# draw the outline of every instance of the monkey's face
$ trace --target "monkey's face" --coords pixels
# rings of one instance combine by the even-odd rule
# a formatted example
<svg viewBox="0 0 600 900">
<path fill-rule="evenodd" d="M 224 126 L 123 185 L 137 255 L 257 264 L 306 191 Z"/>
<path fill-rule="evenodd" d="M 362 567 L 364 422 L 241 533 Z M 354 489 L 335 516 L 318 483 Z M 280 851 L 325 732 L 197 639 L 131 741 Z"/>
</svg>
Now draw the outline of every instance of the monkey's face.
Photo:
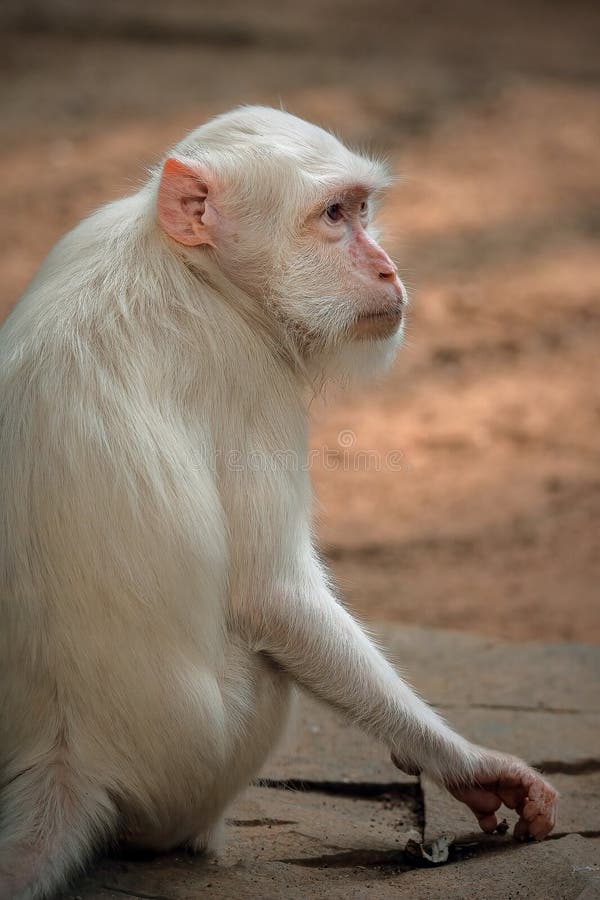
<svg viewBox="0 0 600 900">
<path fill-rule="evenodd" d="M 158 193 L 158 219 L 167 235 L 190 248 L 195 259 L 212 258 L 228 279 L 267 309 L 305 355 L 332 356 L 342 348 L 354 348 L 358 368 L 371 356 L 389 357 L 401 338 L 407 296 L 393 262 L 376 241 L 371 223 L 375 198 L 389 181 L 381 164 L 353 153 L 324 130 L 280 111 L 261 108 L 246 108 L 229 113 L 204 125 L 181 146 L 182 155 L 166 160 Z"/>
<path fill-rule="evenodd" d="M 339 345 L 343 343 L 369 341 L 377 348 L 376 342 L 399 338 L 407 301 L 406 292 L 393 262 L 377 242 L 371 224 L 373 200 L 370 186 L 358 182 L 341 186 L 320 196 L 288 244 L 286 265 L 282 267 L 276 293 L 286 315 L 308 339 L 322 346 Z"/>
</svg>

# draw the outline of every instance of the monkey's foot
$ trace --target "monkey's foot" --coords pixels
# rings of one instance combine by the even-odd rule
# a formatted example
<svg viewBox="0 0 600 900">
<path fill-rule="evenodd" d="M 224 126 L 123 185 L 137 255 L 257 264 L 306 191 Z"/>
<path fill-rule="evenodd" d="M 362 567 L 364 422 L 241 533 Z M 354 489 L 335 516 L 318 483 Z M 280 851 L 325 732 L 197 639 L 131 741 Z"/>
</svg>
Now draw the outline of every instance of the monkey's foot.
<svg viewBox="0 0 600 900">
<path fill-rule="evenodd" d="M 195 854 L 212 856 L 218 852 L 225 842 L 225 823 L 223 819 L 209 828 L 203 830 L 187 842 L 186 846 L 189 851 Z"/>
<path fill-rule="evenodd" d="M 498 821 L 495 814 L 502 804 L 518 813 L 520 818 L 514 829 L 514 836 L 519 840 L 535 839 L 542 840 L 551 832 L 555 824 L 558 795 L 554 788 L 535 771 L 519 761 L 501 757 L 496 760 L 495 773 L 486 772 L 478 773 L 472 783 L 448 787 L 453 796 L 465 804 L 473 811 L 483 831 L 490 834 L 498 827 Z"/>
</svg>

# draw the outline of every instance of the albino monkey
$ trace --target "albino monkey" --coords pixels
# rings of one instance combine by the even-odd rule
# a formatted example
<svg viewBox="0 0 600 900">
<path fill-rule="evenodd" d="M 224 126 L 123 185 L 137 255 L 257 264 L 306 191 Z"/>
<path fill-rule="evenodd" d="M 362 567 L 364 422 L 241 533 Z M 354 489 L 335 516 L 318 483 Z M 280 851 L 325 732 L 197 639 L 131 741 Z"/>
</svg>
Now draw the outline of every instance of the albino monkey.
<svg viewBox="0 0 600 900">
<path fill-rule="evenodd" d="M 294 685 L 301 685 L 387 745 L 398 768 L 430 775 L 472 809 L 484 831 L 493 831 L 501 802 L 519 812 L 516 837 L 543 839 L 555 824 L 556 791 L 518 758 L 479 748 L 458 735 L 402 680 L 336 598 L 313 545 L 310 520 L 311 492 L 303 459 L 307 446 L 307 389 L 326 379 L 386 367 L 400 344 L 406 298 L 396 267 L 375 241 L 371 223 L 374 198 L 387 182 L 380 164 L 350 152 L 330 134 L 281 111 L 244 107 L 205 124 L 181 142 L 139 192 L 91 214 L 55 247 L 1 331 L 0 470 L 0 898 L 48 898 L 102 846 L 119 839 L 158 851 L 185 845 L 200 852 L 210 846 L 228 805 L 258 771 L 281 732 Z"/>
</svg>

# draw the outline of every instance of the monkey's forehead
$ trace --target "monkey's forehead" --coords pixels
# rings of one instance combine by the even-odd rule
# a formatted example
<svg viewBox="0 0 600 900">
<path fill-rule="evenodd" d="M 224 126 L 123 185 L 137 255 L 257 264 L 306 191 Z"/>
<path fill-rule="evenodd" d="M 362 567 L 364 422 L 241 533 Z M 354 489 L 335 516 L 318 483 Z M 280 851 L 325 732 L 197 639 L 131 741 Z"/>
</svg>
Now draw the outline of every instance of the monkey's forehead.
<svg viewBox="0 0 600 900">
<path fill-rule="evenodd" d="M 299 171 L 317 191 L 332 188 L 344 183 L 364 184 L 368 190 L 379 190 L 389 183 L 387 167 L 382 161 L 351 150 L 325 129 L 281 110 L 259 106 L 239 107 L 213 119 L 192 131 L 174 150 L 212 164 L 225 171 L 244 166 L 256 167 L 277 166 L 291 173 L 292 168 Z"/>
</svg>

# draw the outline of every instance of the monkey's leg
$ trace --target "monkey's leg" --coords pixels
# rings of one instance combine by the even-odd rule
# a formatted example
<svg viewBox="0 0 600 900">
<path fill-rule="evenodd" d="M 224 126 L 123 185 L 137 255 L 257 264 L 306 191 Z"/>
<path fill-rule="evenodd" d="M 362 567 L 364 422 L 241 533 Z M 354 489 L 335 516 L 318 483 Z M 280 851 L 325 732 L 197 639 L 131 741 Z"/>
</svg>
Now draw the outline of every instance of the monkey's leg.
<svg viewBox="0 0 600 900">
<path fill-rule="evenodd" d="M 433 709 L 417 696 L 370 641 L 357 623 L 326 589 L 319 574 L 308 573 L 303 584 L 313 584 L 311 589 L 264 599 L 257 609 L 238 609 L 239 627 L 301 684 L 318 696 L 346 713 L 357 725 L 389 745 L 396 765 L 410 772 L 423 771 L 448 788 L 472 809 L 484 830 L 493 830 L 493 814 L 502 802 L 518 810 L 520 819 L 515 832 L 516 836 L 541 838 L 550 832 L 554 824 L 557 795 L 553 788 L 521 760 L 474 745 L 454 732 Z"/>
<path fill-rule="evenodd" d="M 290 679 L 263 654 L 250 652 L 234 638 L 226 650 L 228 677 L 222 687 L 223 703 L 228 712 L 223 728 L 229 731 L 227 757 L 224 761 L 220 776 L 214 779 L 211 797 L 206 796 L 206 801 L 218 814 L 212 814 L 207 824 L 198 823 L 196 833 L 192 832 L 186 846 L 194 853 L 213 853 L 219 851 L 226 842 L 226 813 L 232 802 L 254 779 L 281 736 L 294 700 L 294 693 Z M 244 686 L 240 693 L 240 685 Z"/>
<path fill-rule="evenodd" d="M 214 704 L 212 692 L 203 689 L 191 694 L 188 680 L 183 696 L 176 690 L 177 678 L 172 677 L 170 709 L 176 711 L 179 717 L 192 715 L 186 726 L 188 746 L 184 764 L 177 762 L 186 736 L 168 732 L 162 758 L 174 762 L 163 781 L 164 772 L 148 770 L 145 777 L 151 789 L 157 782 L 161 786 L 151 806 L 132 793 L 118 799 L 121 821 L 120 842 L 125 847 L 154 852 L 163 852 L 183 847 L 199 854 L 218 850 L 222 842 L 224 817 L 235 798 L 251 783 L 283 731 L 293 693 L 290 678 L 265 655 L 252 651 L 236 637 L 226 639 L 222 647 L 222 669 L 217 680 L 219 702 Z M 143 769 L 143 745 L 138 747 L 137 754 Z"/>
<path fill-rule="evenodd" d="M 5 900 L 39 900 L 52 897 L 89 859 L 93 851 L 116 826 L 117 812 L 110 798 L 104 790 L 80 777 L 64 758 L 33 765 L 11 780 L 0 792 L 0 899 Z"/>
</svg>

